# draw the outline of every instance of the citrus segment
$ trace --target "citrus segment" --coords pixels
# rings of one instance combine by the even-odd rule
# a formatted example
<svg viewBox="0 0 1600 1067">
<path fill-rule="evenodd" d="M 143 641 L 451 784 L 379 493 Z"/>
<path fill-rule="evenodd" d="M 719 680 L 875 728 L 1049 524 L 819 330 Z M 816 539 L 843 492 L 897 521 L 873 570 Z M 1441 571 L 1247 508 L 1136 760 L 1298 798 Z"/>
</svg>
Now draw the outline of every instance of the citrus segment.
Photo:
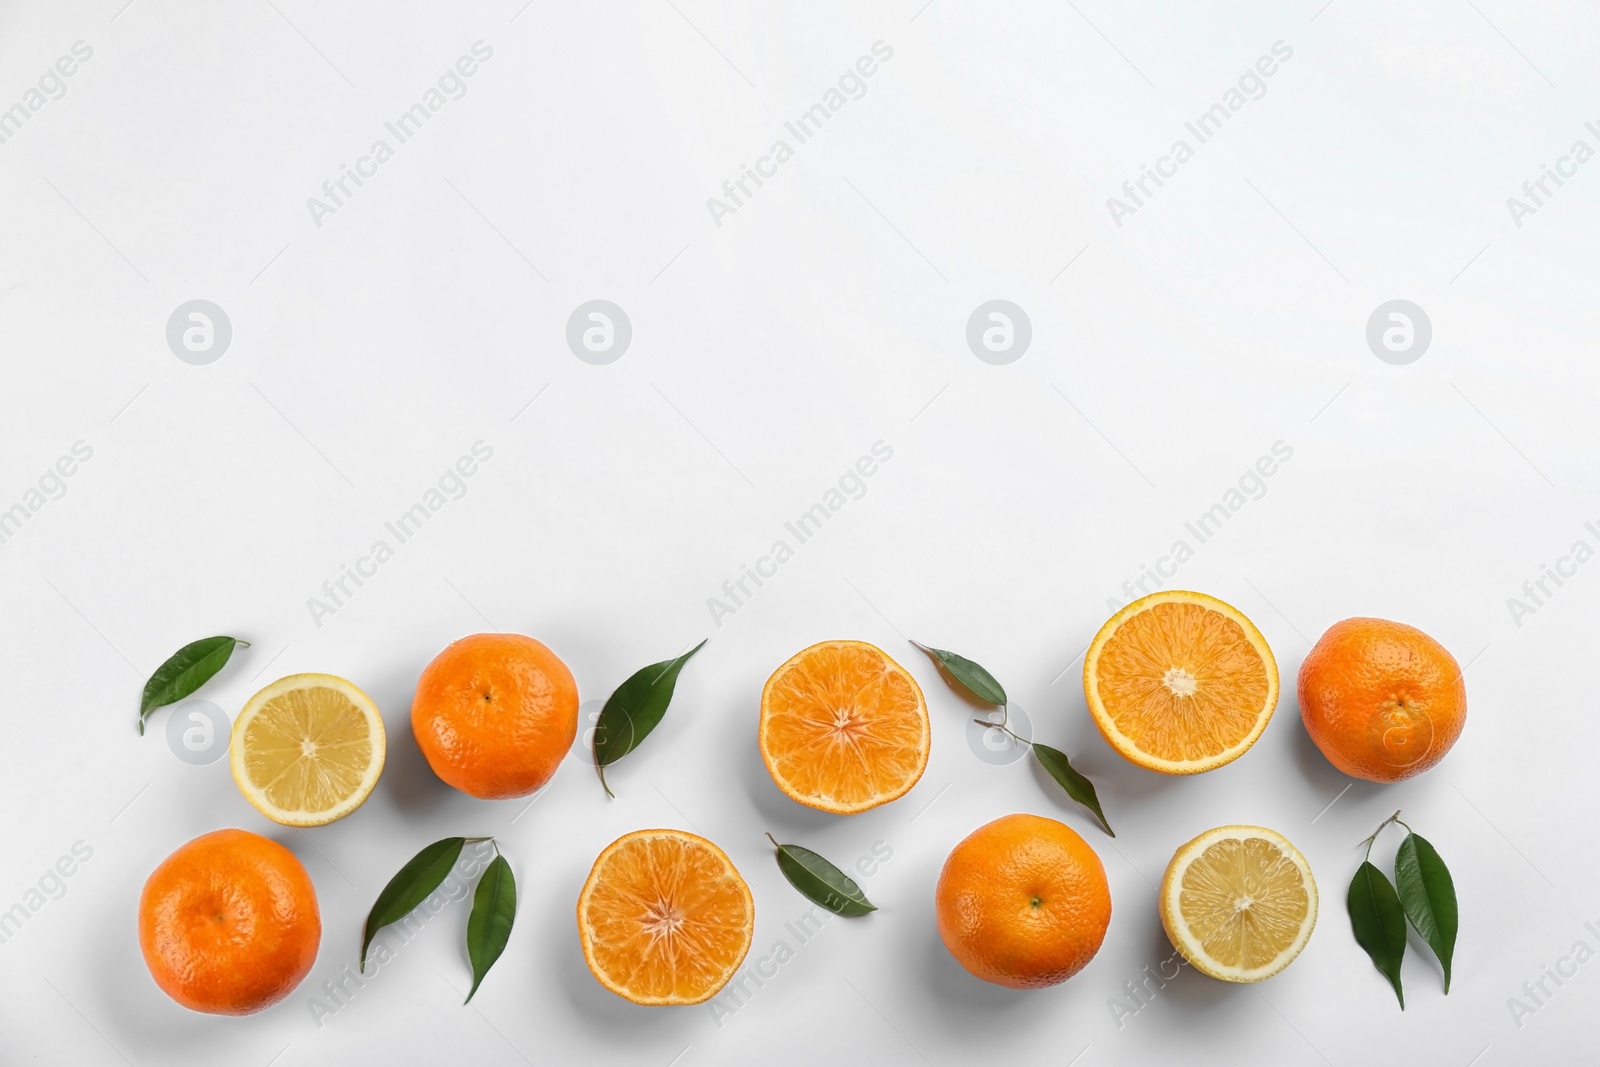
<svg viewBox="0 0 1600 1067">
<path fill-rule="evenodd" d="M 795 655 L 772 674 L 762 693 L 759 744 L 764 762 L 780 790 L 797 802 L 835 814 L 856 814 L 898 798 L 913 788 L 927 766 L 930 742 L 930 726 L 924 697 L 914 678 L 879 648 L 861 641 L 832 641 L 816 644 Z"/>
<path fill-rule="evenodd" d="M 341 678 L 323 674 L 300 674 L 279 679 L 253 696 L 234 723 L 230 743 L 230 763 L 236 783 L 250 803 L 272 820 L 289 826 L 315 826 L 329 823 L 354 811 L 372 791 L 384 766 L 386 739 L 381 717 L 373 701 L 355 685 Z"/>
<path fill-rule="evenodd" d="M 1210 830 L 1178 849 L 1167 869 L 1161 885 L 1161 918 L 1172 945 L 1199 971 L 1222 980 L 1248 983 L 1268 978 L 1284 969 L 1303 950 L 1315 925 L 1319 899 L 1308 861 L 1285 838 L 1273 831 L 1253 826 L 1229 826 Z"/>
<path fill-rule="evenodd" d="M 614 841 L 598 856 L 577 902 L 577 923 L 585 959 L 596 979 L 608 990 L 638 1005 L 689 1005 L 709 1000 L 732 978 L 748 952 L 754 932 L 754 906 L 750 890 L 725 853 L 706 839 L 684 831 L 657 829 L 632 832 Z"/>
<path fill-rule="evenodd" d="M 1148 769 L 1175 774 L 1197 773 L 1221 766 L 1243 754 L 1264 731 L 1278 700 L 1278 675 L 1275 660 L 1263 636 L 1243 613 L 1216 598 L 1189 591 L 1162 591 L 1131 603 L 1106 622 L 1091 643 L 1085 658 L 1084 683 L 1088 706 L 1105 739 L 1127 759 Z"/>
</svg>

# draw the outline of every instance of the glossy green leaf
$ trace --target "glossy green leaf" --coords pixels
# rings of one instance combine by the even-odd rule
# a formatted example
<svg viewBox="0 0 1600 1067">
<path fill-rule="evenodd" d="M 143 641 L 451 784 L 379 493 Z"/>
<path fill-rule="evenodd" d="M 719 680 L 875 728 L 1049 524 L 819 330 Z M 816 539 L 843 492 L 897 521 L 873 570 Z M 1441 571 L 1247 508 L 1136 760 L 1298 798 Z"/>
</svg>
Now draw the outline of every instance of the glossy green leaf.
<svg viewBox="0 0 1600 1067">
<path fill-rule="evenodd" d="M 1363 861 L 1348 890 L 1347 905 L 1356 941 L 1367 953 L 1376 967 L 1391 983 L 1403 1011 L 1404 1001 L 1401 980 L 1401 963 L 1406 945 L 1406 919 L 1396 890 L 1380 870 L 1369 861 Z"/>
<path fill-rule="evenodd" d="M 143 690 L 138 727 L 140 735 L 144 733 L 146 720 L 152 711 L 188 697 L 219 672 L 228 662 L 236 647 L 248 647 L 249 643 L 229 636 L 215 636 L 192 642 L 181 648 L 164 662 L 148 680 Z"/>
<path fill-rule="evenodd" d="M 477 887 L 467 929 L 467 945 L 473 972 L 473 983 L 465 1001 L 470 1001 L 487 973 L 501 955 L 511 934 L 516 909 L 516 889 L 511 867 L 504 857 L 497 855 L 485 871 Z"/>
<path fill-rule="evenodd" d="M 914 645 L 932 658 L 964 689 L 979 701 L 1000 707 L 1008 703 L 1004 688 L 985 668 L 973 661 L 955 653 L 923 645 L 913 640 Z"/>
<path fill-rule="evenodd" d="M 597 721 L 593 741 L 595 761 L 602 785 L 610 797 L 614 795 L 605 781 L 605 768 L 635 749 L 660 723 L 671 701 L 679 673 L 687 661 L 708 642 L 704 641 L 677 658 L 650 665 L 638 671 L 621 684 L 604 705 Z"/>
<path fill-rule="evenodd" d="M 366 920 L 361 950 L 361 969 L 363 973 L 369 945 L 380 929 L 405 917 L 439 887 L 455 865 L 466 842 L 464 837 L 450 837 L 426 846 L 393 877 L 379 895 Z"/>
<path fill-rule="evenodd" d="M 1458 909 L 1452 877 L 1438 853 L 1428 841 L 1411 831 L 1403 841 L 1396 855 L 1395 879 L 1405 916 L 1432 950 L 1442 967 L 1445 993 L 1449 992 L 1452 958 L 1458 927 Z"/>
<path fill-rule="evenodd" d="M 1110 827 L 1097 796 L 1095 788 L 1090 780 L 1072 767 L 1066 754 L 1054 748 L 1035 742 L 1031 746 L 1036 759 L 1071 799 L 1092 813 L 1109 836 L 1116 836 Z"/>
<path fill-rule="evenodd" d="M 849 917 L 859 917 L 876 910 L 855 881 L 824 857 L 802 846 L 779 843 L 768 834 L 775 847 L 778 867 L 790 883 L 807 898 L 834 913 Z"/>
</svg>

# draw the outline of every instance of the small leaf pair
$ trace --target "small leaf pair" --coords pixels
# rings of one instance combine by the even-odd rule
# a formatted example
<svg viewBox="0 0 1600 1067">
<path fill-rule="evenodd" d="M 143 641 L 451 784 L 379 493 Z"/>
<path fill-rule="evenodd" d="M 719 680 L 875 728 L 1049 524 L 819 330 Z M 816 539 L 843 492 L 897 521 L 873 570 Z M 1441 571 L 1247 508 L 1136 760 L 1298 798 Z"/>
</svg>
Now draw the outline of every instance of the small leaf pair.
<svg viewBox="0 0 1600 1067">
<path fill-rule="evenodd" d="M 825 858 L 813 851 L 798 845 L 778 843 L 769 832 L 766 837 L 775 845 L 778 868 L 796 889 L 813 902 L 839 915 L 858 918 L 877 910 L 854 880 Z"/>
<path fill-rule="evenodd" d="M 1444 993 L 1449 994 L 1452 958 L 1459 918 L 1452 876 L 1433 846 L 1400 820 L 1398 811 L 1382 823 L 1365 842 L 1368 851 L 1349 888 L 1346 900 L 1355 938 L 1394 989 L 1403 1011 L 1404 997 L 1401 982 L 1401 965 L 1407 941 L 1406 926 L 1408 921 L 1436 956 L 1443 971 Z M 1392 822 L 1408 830 L 1396 854 L 1394 884 L 1370 860 L 1370 851 L 1378 835 Z"/>
<path fill-rule="evenodd" d="M 707 643 L 708 638 L 677 658 L 650 665 L 636 672 L 618 687 L 604 705 L 596 724 L 593 740 L 594 759 L 602 786 L 610 798 L 615 796 L 605 780 L 605 768 L 635 749 L 661 722 L 673 696 L 678 676 L 686 662 Z"/>
<path fill-rule="evenodd" d="M 450 837 L 426 846 L 387 883 L 367 917 L 362 943 L 360 968 L 364 972 L 369 948 L 378 931 L 402 919 L 427 899 L 443 882 L 455 866 L 465 845 L 487 841 L 494 845 L 493 838 Z M 516 908 L 516 886 L 510 866 L 495 844 L 496 855 L 479 880 L 467 929 L 467 944 L 474 980 L 465 1001 L 469 1003 L 487 973 L 503 952 L 511 934 Z"/>
<path fill-rule="evenodd" d="M 157 708 L 175 703 L 191 695 L 220 671 L 227 663 L 237 647 L 249 647 L 249 642 L 226 636 L 215 636 L 192 642 L 184 646 L 165 661 L 148 680 L 143 691 L 137 730 L 143 735 L 149 715 Z"/>
<path fill-rule="evenodd" d="M 1028 745 L 1037 761 L 1069 798 L 1089 811 L 1108 835 L 1115 837 L 1102 809 L 1093 783 L 1071 766 L 1068 756 L 1060 750 L 1019 736 L 1007 726 L 1005 713 L 1008 700 L 1003 688 L 990 672 L 974 661 L 952 652 L 923 645 L 913 640 L 914 645 L 932 658 L 960 687 L 978 701 L 1002 708 L 1002 721 L 998 724 L 986 719 L 974 720 L 982 725 L 1003 730 L 1015 740 Z"/>
</svg>

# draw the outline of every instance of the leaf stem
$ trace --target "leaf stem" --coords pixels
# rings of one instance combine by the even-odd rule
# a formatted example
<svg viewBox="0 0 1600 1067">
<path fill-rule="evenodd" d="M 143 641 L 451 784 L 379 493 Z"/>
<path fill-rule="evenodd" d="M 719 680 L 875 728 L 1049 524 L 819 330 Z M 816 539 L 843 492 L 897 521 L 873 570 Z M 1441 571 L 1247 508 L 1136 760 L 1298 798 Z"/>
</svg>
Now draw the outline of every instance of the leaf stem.
<svg viewBox="0 0 1600 1067">
<path fill-rule="evenodd" d="M 1027 745 L 1031 747 L 1032 743 L 1030 740 L 1023 738 L 1008 727 L 1002 726 L 1001 729 L 1016 741 L 1021 744 Z"/>
<path fill-rule="evenodd" d="M 1366 846 L 1364 860 L 1370 860 L 1370 852 L 1377 838 L 1384 828 L 1392 823 L 1398 823 L 1405 826 L 1400 820 L 1401 810 L 1397 811 L 1380 823 L 1373 833 L 1360 843 Z M 1410 831 L 1409 825 L 1406 830 Z"/>
<path fill-rule="evenodd" d="M 781 849 L 782 846 L 779 844 L 770 832 L 765 832 L 765 836 L 772 842 L 775 848 Z"/>
<path fill-rule="evenodd" d="M 1007 706 L 1003 704 L 1000 709 L 1002 713 L 1002 722 L 996 723 L 988 719 L 975 717 L 972 721 L 985 727 L 998 728 L 1020 744 L 1031 746 L 1031 741 L 1017 734 L 1007 726 L 1008 719 Z"/>
</svg>

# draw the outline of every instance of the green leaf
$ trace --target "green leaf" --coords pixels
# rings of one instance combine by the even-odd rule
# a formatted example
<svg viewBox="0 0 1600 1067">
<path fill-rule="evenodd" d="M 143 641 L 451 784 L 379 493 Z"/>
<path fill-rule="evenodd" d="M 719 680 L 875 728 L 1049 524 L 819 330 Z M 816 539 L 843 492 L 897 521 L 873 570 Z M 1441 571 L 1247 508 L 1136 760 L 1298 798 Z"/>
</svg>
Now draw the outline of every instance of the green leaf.
<svg viewBox="0 0 1600 1067">
<path fill-rule="evenodd" d="M 1452 956 L 1458 929 L 1458 910 L 1452 877 L 1433 845 L 1411 831 L 1403 841 L 1396 855 L 1395 879 L 1399 897 L 1407 919 L 1432 950 L 1442 967 L 1446 995 L 1450 985 Z"/>
<path fill-rule="evenodd" d="M 1116 836 L 1109 826 L 1091 781 L 1071 766 L 1066 754 L 1054 748 L 1034 742 L 1031 746 L 1036 759 L 1070 798 L 1091 812 L 1109 836 Z"/>
<path fill-rule="evenodd" d="M 780 844 L 768 834 L 775 847 L 778 867 L 790 883 L 807 898 L 834 913 L 849 917 L 859 917 L 876 910 L 855 881 L 825 858 L 814 852 L 798 845 Z"/>
<path fill-rule="evenodd" d="M 147 718 L 152 711 L 188 697 L 219 672 L 227 663 L 236 647 L 248 647 L 248 642 L 226 636 L 215 636 L 196 641 L 184 646 L 165 661 L 148 680 L 143 690 L 138 727 L 140 735 L 144 733 Z"/>
<path fill-rule="evenodd" d="M 1369 861 L 1364 861 L 1358 869 L 1348 891 L 1347 904 L 1355 939 L 1367 953 L 1376 967 L 1391 983 L 1403 1011 L 1404 1002 L 1401 984 L 1401 963 L 1406 945 L 1405 916 L 1395 889 L 1381 871 Z"/>
<path fill-rule="evenodd" d="M 363 973 L 370 943 L 380 929 L 405 917 L 428 897 L 446 878 L 456 863 L 466 842 L 464 837 L 453 837 L 438 841 L 425 847 L 392 878 L 379 895 L 367 918 L 362 943 L 360 968 Z"/>
<path fill-rule="evenodd" d="M 516 889 L 511 867 L 503 856 L 497 855 L 479 881 L 467 927 L 467 944 L 474 978 L 465 1002 L 470 1001 L 487 973 L 503 952 L 511 933 L 516 907 Z"/>
<path fill-rule="evenodd" d="M 1008 703 L 1005 691 L 998 681 L 984 668 L 975 662 L 957 654 L 911 641 L 914 645 L 932 658 L 964 689 L 979 701 L 1000 707 Z"/>
<path fill-rule="evenodd" d="M 638 671 L 621 684 L 604 705 L 597 721 L 593 741 L 595 762 L 603 786 L 610 797 L 614 795 L 605 781 L 604 769 L 636 748 L 661 721 L 672 698 L 679 673 L 687 661 L 708 642 L 704 641 L 677 658 L 650 665 Z"/>
</svg>

